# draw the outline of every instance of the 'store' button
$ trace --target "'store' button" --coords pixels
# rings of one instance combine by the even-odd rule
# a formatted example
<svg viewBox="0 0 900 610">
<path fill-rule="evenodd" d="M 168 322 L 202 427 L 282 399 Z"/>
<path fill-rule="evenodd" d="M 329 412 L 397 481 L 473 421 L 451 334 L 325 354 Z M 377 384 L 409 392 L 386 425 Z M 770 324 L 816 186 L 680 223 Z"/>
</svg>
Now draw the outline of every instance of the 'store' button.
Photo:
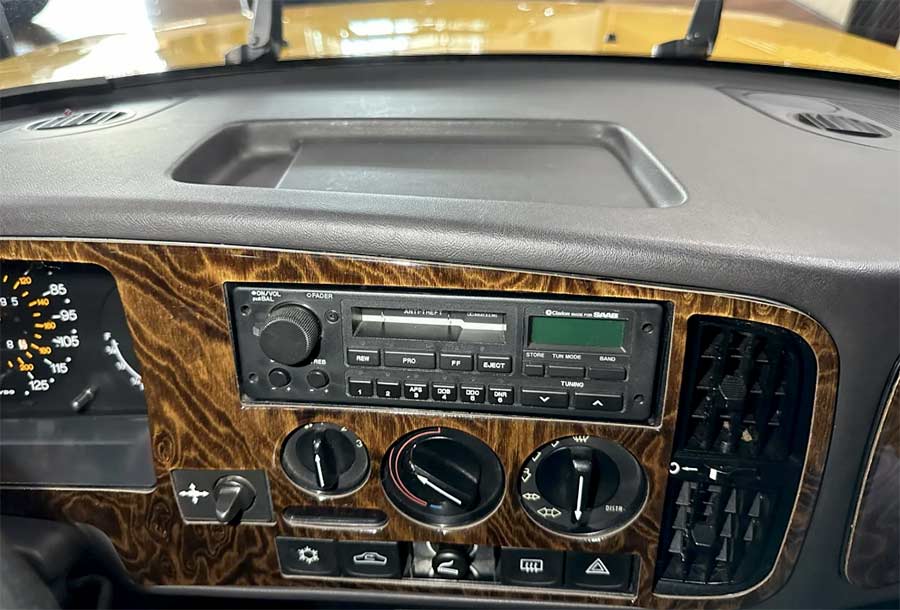
<svg viewBox="0 0 900 610">
<path fill-rule="evenodd" d="M 632 576 L 634 556 L 629 554 L 619 554 L 615 555 L 574 552 L 567 552 L 565 563 L 565 583 L 568 588 L 588 589 L 618 592 L 628 592 L 632 590 Z"/>
</svg>

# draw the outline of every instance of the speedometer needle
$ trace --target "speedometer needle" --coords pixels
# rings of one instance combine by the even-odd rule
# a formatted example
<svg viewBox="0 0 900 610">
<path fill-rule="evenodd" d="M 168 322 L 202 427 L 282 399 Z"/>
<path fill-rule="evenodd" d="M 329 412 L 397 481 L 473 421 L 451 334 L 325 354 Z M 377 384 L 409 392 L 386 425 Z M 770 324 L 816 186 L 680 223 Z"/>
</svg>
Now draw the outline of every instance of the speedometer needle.
<svg viewBox="0 0 900 610">
<path fill-rule="evenodd" d="M 439 487 L 426 478 L 425 476 L 418 474 L 417 479 L 424 485 L 434 490 L 443 496 L 447 498 L 456 504 L 462 507 L 462 501 Z"/>
<path fill-rule="evenodd" d="M 580 520 L 582 513 L 581 509 L 583 497 L 583 491 L 584 477 L 582 474 L 579 478 L 577 496 L 576 508 L 574 514 L 576 520 Z"/>
</svg>

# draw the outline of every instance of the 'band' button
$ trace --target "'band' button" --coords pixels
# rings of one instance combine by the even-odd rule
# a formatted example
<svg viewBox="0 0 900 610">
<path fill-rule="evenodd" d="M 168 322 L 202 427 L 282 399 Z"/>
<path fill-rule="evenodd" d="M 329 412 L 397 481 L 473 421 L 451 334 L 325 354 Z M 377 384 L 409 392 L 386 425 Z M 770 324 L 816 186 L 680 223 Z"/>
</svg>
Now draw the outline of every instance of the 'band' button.
<svg viewBox="0 0 900 610">
<path fill-rule="evenodd" d="M 372 380 L 368 380 L 348 379 L 348 387 L 347 391 L 350 396 L 361 397 L 371 397 L 374 393 Z"/>
<path fill-rule="evenodd" d="M 622 367 L 609 366 L 611 367 L 590 367 L 588 371 L 588 377 L 593 380 L 612 381 L 621 381 L 626 379 L 626 369 Z"/>
<path fill-rule="evenodd" d="M 456 401 L 458 396 L 457 386 L 453 384 L 444 384 L 434 383 L 432 386 L 432 399 L 436 401 L 447 402 Z"/>
<path fill-rule="evenodd" d="M 347 362 L 349 366 L 380 366 L 380 354 L 379 350 L 359 349 L 347 349 Z"/>
<path fill-rule="evenodd" d="M 512 370 L 512 358 L 509 356 L 488 356 L 478 355 L 477 360 L 477 371 L 482 372 L 504 374 L 509 374 Z"/>
<path fill-rule="evenodd" d="M 568 405 L 568 393 L 563 391 L 532 389 L 523 389 L 521 400 L 523 405 L 528 406 L 554 408 L 566 408 Z"/>
<path fill-rule="evenodd" d="M 435 369 L 435 353 L 419 352 L 409 352 L 385 351 L 384 357 L 386 366 L 397 368 L 431 369 Z"/>
</svg>

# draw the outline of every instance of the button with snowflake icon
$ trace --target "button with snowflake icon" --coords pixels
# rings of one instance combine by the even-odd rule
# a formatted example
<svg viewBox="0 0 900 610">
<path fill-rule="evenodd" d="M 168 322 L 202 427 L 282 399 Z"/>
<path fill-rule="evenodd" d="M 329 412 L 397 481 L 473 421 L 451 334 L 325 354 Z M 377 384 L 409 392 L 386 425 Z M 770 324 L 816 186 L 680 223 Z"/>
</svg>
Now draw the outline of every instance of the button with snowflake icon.
<svg viewBox="0 0 900 610">
<path fill-rule="evenodd" d="M 335 541 L 284 537 L 277 537 L 276 542 L 281 572 L 286 575 L 331 576 L 338 574 L 337 546 Z"/>
</svg>

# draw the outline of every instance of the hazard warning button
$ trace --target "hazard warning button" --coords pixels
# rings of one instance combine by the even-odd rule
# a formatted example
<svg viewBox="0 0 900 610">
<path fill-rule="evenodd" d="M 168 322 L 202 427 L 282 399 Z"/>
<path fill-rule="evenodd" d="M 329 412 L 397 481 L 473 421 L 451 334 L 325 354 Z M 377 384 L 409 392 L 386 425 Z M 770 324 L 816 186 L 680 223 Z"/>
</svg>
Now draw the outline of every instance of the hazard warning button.
<svg viewBox="0 0 900 610">
<path fill-rule="evenodd" d="M 568 588 L 586 589 L 625 593 L 634 591 L 632 579 L 636 557 L 629 554 L 619 554 L 615 555 L 571 552 L 566 552 L 566 570 L 565 583 Z"/>
</svg>

